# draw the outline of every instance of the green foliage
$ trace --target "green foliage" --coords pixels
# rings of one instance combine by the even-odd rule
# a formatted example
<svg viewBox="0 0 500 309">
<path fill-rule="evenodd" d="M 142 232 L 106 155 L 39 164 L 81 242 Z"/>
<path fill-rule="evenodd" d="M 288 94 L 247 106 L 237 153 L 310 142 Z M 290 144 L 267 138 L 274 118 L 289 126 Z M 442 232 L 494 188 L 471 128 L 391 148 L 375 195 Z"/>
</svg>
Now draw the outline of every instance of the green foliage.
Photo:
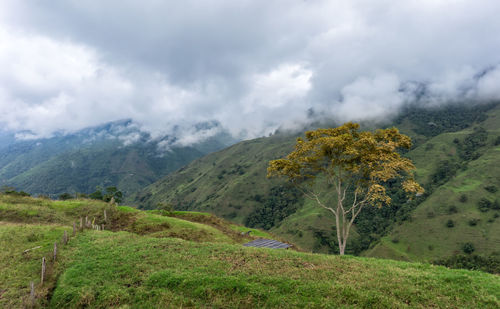
<svg viewBox="0 0 500 309">
<path fill-rule="evenodd" d="M 112 186 L 106 188 L 106 192 L 103 196 L 103 200 L 106 202 L 111 202 L 109 201 L 113 200 L 117 203 L 121 203 L 123 198 L 123 193 L 116 188 L 118 187 Z"/>
<path fill-rule="evenodd" d="M 453 214 L 458 213 L 458 208 L 454 205 L 450 205 L 448 208 L 448 214 Z"/>
<path fill-rule="evenodd" d="M 247 217 L 245 220 L 245 226 L 260 228 L 268 230 L 277 225 L 284 219 L 295 212 L 299 206 L 302 198 L 300 193 L 295 187 L 284 185 L 271 188 L 270 193 L 264 197 L 260 195 L 255 195 L 254 200 L 259 203 L 251 213 Z"/>
<path fill-rule="evenodd" d="M 465 243 L 462 247 L 463 252 L 467 254 L 472 254 L 475 250 L 475 248 L 473 244 L 469 242 Z"/>
<path fill-rule="evenodd" d="M 455 222 L 453 220 L 449 219 L 446 223 L 446 227 L 451 228 L 455 226 Z"/>
<path fill-rule="evenodd" d="M 489 186 L 485 186 L 484 189 L 489 192 L 491 193 L 495 193 L 499 190 L 498 189 L 495 185 L 487 185 Z"/>
<path fill-rule="evenodd" d="M 480 220 L 476 218 L 473 218 L 468 221 L 468 222 L 470 226 L 476 226 L 479 222 Z"/>
<path fill-rule="evenodd" d="M 452 161 L 448 160 L 444 160 L 440 162 L 439 162 L 437 167 L 435 171 L 432 175 L 431 178 L 433 187 L 434 186 L 438 186 L 443 184 L 448 181 L 451 177 L 455 176 L 456 173 L 460 166 L 456 163 Z"/>
<path fill-rule="evenodd" d="M 495 140 L 493 144 L 495 146 L 496 146 L 500 145 L 500 136 L 498 136 Z"/>
<path fill-rule="evenodd" d="M 487 212 L 492 207 L 493 203 L 488 199 L 483 197 L 479 200 L 477 205 L 479 210 L 482 212 Z"/>
<path fill-rule="evenodd" d="M 475 122 L 480 122 L 486 119 L 485 113 L 495 107 L 497 105 L 495 104 L 489 104 L 469 106 L 465 105 L 450 105 L 440 108 L 422 108 L 415 106 L 408 106 L 400 115 L 396 120 L 396 124 L 402 124 L 405 120 L 409 120 L 414 126 L 414 131 L 419 134 L 429 137 L 436 136 L 445 132 L 455 132 L 466 128 Z"/>
<path fill-rule="evenodd" d="M 479 150 L 482 147 L 486 146 L 486 142 L 488 137 L 488 132 L 482 127 L 475 127 L 472 133 L 467 136 L 462 143 L 458 144 L 459 155 L 462 160 L 468 161 L 477 159 L 480 155 Z"/>
<path fill-rule="evenodd" d="M 91 199 L 98 200 L 103 200 L 104 196 L 101 190 L 99 189 L 98 189 L 92 193 L 91 193 L 87 196 Z"/>
<path fill-rule="evenodd" d="M 108 187 L 107 187 L 105 192 L 103 193 L 102 189 L 99 186 L 96 191 L 88 195 L 89 198 L 97 200 L 101 200 L 106 202 L 110 202 L 112 200 L 117 203 L 121 203 L 123 199 L 123 193 L 116 188 L 118 187 L 112 186 Z"/>
<path fill-rule="evenodd" d="M 290 182 L 300 187 L 305 196 L 313 200 L 321 207 L 329 211 L 335 216 L 339 249 L 340 255 L 344 254 L 351 227 L 364 206 L 373 206 L 380 207 L 391 203 L 391 199 L 383 185 L 394 179 L 402 179 L 401 186 L 411 200 L 415 194 L 422 194 L 424 190 L 413 178 L 413 171 L 415 167 L 408 158 L 401 157 L 398 149 L 411 149 L 411 139 L 394 128 L 372 131 L 359 131 L 360 125 L 350 122 L 336 128 L 326 129 L 320 129 L 305 132 L 305 139 L 298 138 L 294 150 L 284 158 L 270 161 L 268 169 L 268 177 L 278 176 L 287 178 Z M 313 186 L 318 175 L 325 178 L 327 188 L 325 193 Z M 319 194 L 330 193 L 335 193 L 336 202 L 326 203 Z M 304 179 L 311 182 L 303 184 Z"/>
<path fill-rule="evenodd" d="M 60 200 L 66 200 L 73 199 L 74 197 L 74 196 L 68 193 L 63 193 L 59 195 L 58 198 Z"/>
<path fill-rule="evenodd" d="M 159 202 L 156 208 L 157 209 L 163 212 L 169 213 L 173 211 L 174 211 L 174 205 L 172 203 L 168 202 Z"/>
<path fill-rule="evenodd" d="M 460 255 L 454 255 L 450 257 L 434 261 L 433 263 L 439 265 L 443 265 L 447 267 L 457 269 L 461 269 L 478 270 L 494 274 L 500 275 L 500 256 L 497 254 L 493 254 L 486 256 L 479 255 L 475 254 L 468 254 L 464 255 L 458 254 Z"/>
</svg>

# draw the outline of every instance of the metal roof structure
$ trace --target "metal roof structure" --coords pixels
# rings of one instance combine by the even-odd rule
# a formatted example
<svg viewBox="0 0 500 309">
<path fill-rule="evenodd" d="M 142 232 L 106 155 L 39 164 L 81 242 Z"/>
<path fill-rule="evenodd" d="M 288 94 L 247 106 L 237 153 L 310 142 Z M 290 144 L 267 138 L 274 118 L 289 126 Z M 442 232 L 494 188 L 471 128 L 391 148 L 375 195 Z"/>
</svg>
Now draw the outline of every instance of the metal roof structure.
<svg viewBox="0 0 500 309">
<path fill-rule="evenodd" d="M 258 239 L 245 244 L 243 244 L 243 246 L 250 247 L 256 247 L 261 248 L 261 247 L 265 248 L 280 249 L 286 249 L 290 247 L 291 247 L 291 245 L 274 240 L 268 239 Z"/>
</svg>

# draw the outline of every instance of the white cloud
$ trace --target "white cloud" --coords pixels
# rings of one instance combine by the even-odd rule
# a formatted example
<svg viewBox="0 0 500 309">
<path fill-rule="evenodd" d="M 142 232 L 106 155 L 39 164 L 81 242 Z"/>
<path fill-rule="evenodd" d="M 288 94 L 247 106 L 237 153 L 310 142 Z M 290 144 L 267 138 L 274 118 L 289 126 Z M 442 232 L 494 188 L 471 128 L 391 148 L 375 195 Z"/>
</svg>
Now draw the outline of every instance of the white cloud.
<svg viewBox="0 0 500 309">
<path fill-rule="evenodd" d="M 353 82 L 344 87 L 341 91 L 342 96 L 342 100 L 332 105 L 332 113 L 337 120 L 360 120 L 378 118 L 397 114 L 399 108 L 405 100 L 403 93 L 399 91 L 401 80 L 394 74 L 382 73 L 371 78 L 365 77 L 358 78 Z"/>
<path fill-rule="evenodd" d="M 31 137 L 49 136 L 56 131 L 68 132 L 110 121 L 131 118 L 154 137 L 175 133 L 183 144 L 214 134 L 211 130 L 201 133 L 192 127 L 199 122 L 216 121 L 236 136 L 245 138 L 266 135 L 279 127 L 292 128 L 309 121 L 308 112 L 311 108 L 318 114 L 342 121 L 386 116 L 396 112 L 403 103 L 415 99 L 411 85 L 425 85 L 427 103 L 439 104 L 445 101 L 499 99 L 500 35 L 500 2 L 493 0 L 461 1 L 430 0 L 412 1 L 383 0 L 379 1 L 298 1 L 276 0 L 212 1 L 208 4 L 194 0 L 178 1 L 122 1 L 88 2 L 55 0 L 48 3 L 17 0 L 3 0 L 0 7 L 0 127 L 18 132 L 18 136 Z"/>
</svg>

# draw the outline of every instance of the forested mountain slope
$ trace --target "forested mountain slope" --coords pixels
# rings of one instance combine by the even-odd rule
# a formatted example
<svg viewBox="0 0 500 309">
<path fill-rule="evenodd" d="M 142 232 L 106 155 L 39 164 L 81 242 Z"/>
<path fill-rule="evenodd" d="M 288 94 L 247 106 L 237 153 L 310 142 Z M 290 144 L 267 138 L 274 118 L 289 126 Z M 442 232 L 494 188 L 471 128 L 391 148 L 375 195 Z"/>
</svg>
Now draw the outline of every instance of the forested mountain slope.
<svg viewBox="0 0 500 309">
<path fill-rule="evenodd" d="M 500 254 L 500 113 L 498 108 L 488 113 L 488 118 L 475 126 L 457 132 L 441 134 L 424 143 L 408 154 L 419 168 L 417 175 L 420 182 L 426 184 L 430 189 L 427 197 L 415 210 L 408 219 L 398 225 L 372 249 L 365 253 L 371 256 L 396 258 L 410 260 L 426 260 L 430 261 L 466 251 L 482 254 Z"/>
<path fill-rule="evenodd" d="M 35 194 L 45 194 L 54 197 L 62 193 L 91 193 L 98 187 L 116 186 L 127 195 L 142 188 L 163 176 L 208 153 L 228 146 L 233 140 L 223 134 L 190 146 L 171 146 L 168 150 L 163 147 L 173 142 L 169 137 L 154 140 L 146 133 L 141 131 L 130 121 L 119 121 L 67 135 L 61 135 L 46 139 L 12 141 L 0 149 L 0 184 L 10 186 Z"/>
<path fill-rule="evenodd" d="M 280 180 L 266 178 L 266 168 L 270 160 L 282 157 L 291 151 L 296 137 L 279 134 L 271 137 L 242 142 L 231 147 L 204 157 L 151 185 L 137 194 L 131 203 L 141 208 L 155 208 L 159 203 L 170 202 L 178 209 L 201 210 L 211 212 L 228 219 L 251 226 L 265 228 L 308 249 L 318 252 L 337 252 L 332 216 L 309 200 L 304 198 L 292 187 Z M 456 105 L 430 109 L 409 108 L 391 124 L 413 138 L 415 147 L 405 155 L 413 159 L 417 167 L 417 178 L 428 189 L 425 195 L 409 203 L 399 190 L 389 188 L 393 201 L 392 205 L 381 209 L 369 208 L 356 220 L 356 228 L 347 249 L 351 254 L 359 254 L 380 242 L 386 241 L 388 233 L 395 231 L 409 221 L 419 219 L 417 215 L 422 207 L 440 195 L 440 186 L 464 173 L 472 173 L 476 164 L 485 165 L 482 177 L 498 179 L 495 173 L 499 158 L 494 156 L 499 134 L 500 123 L 498 119 L 500 112 L 498 104 L 476 106 Z M 492 250 L 483 250 L 486 246 L 497 247 L 495 237 L 489 237 L 495 230 L 481 235 L 485 240 L 485 245 L 478 245 L 476 253 L 488 253 Z M 468 203 L 472 205 L 485 194 L 483 187 L 489 185 L 487 180 L 467 194 L 474 196 Z M 460 249 L 460 245 L 454 244 L 454 250 L 435 251 L 433 258 L 445 256 Z M 444 175 L 451 170 L 445 164 L 457 164 L 457 174 Z M 490 223 L 486 217 L 477 224 L 480 231 L 482 223 L 498 226 L 498 220 Z M 493 193 L 488 198 L 493 203 L 499 193 Z M 457 193 L 452 198 L 456 199 L 461 195 Z M 470 214 L 462 213 L 468 219 Z M 489 215 L 494 216 L 492 209 Z"/>
</svg>

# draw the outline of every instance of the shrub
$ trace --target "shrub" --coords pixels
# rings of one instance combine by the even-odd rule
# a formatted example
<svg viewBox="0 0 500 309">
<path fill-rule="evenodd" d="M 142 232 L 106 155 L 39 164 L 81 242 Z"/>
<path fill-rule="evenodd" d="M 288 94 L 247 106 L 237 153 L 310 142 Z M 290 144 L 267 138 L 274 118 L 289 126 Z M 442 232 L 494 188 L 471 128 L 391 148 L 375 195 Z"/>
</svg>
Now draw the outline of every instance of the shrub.
<svg viewBox="0 0 500 309">
<path fill-rule="evenodd" d="M 489 186 L 485 186 L 484 189 L 489 192 L 492 193 L 494 193 L 498 191 L 498 188 L 496 186 L 492 185 L 487 185 Z"/>
<path fill-rule="evenodd" d="M 447 227 L 450 228 L 454 227 L 455 225 L 454 221 L 450 219 L 450 220 L 447 221 L 446 224 Z"/>
<path fill-rule="evenodd" d="M 399 243 L 399 237 L 395 236 L 397 237 L 392 238 L 391 241 L 396 244 Z"/>
<path fill-rule="evenodd" d="M 466 195 L 464 194 L 462 194 L 459 199 L 460 202 L 465 203 L 467 200 L 468 199 Z"/>
<path fill-rule="evenodd" d="M 492 206 L 492 202 L 489 200 L 485 198 L 481 198 L 478 203 L 478 207 L 481 212 L 487 212 L 490 208 Z"/>
<path fill-rule="evenodd" d="M 495 139 L 494 144 L 496 146 L 500 145 L 500 136 L 499 136 Z"/>
<path fill-rule="evenodd" d="M 470 226 L 476 226 L 479 221 L 479 219 L 473 218 L 474 219 L 470 219 L 468 222 Z"/>
<path fill-rule="evenodd" d="M 7 191 L 3 192 L 4 194 L 9 195 L 25 197 L 32 196 L 28 193 L 23 191 L 16 192 L 18 191 L 13 190 L 11 191 Z"/>
<path fill-rule="evenodd" d="M 162 202 L 158 203 L 156 208 L 161 211 L 163 212 L 167 212 L 168 213 L 173 211 L 174 209 L 174 205 L 172 203 L 168 202 Z"/>
<path fill-rule="evenodd" d="M 469 242 L 468 242 L 466 243 L 462 246 L 462 248 L 463 252 L 467 254 L 471 254 L 472 253 L 475 251 L 475 248 L 473 244 Z"/>
<path fill-rule="evenodd" d="M 461 254 L 462 255 L 456 255 L 440 260 L 432 262 L 438 265 L 443 265 L 447 267 L 454 268 L 468 269 L 475 270 L 479 270 L 495 274 L 500 274 L 500 256 L 496 255 L 485 256 L 481 256 L 474 254 L 469 254 L 465 255 Z"/>
<path fill-rule="evenodd" d="M 68 200 L 73 198 L 73 195 L 72 195 L 68 193 L 63 193 L 59 195 L 58 198 L 60 200 Z"/>
<path fill-rule="evenodd" d="M 500 204 L 498 200 L 494 200 L 496 201 L 491 205 L 491 209 L 496 210 L 500 210 Z"/>
<path fill-rule="evenodd" d="M 454 205 L 452 205 L 448 207 L 448 212 L 449 214 L 453 214 L 458 212 L 458 208 Z"/>
<path fill-rule="evenodd" d="M 434 218 L 435 217 L 435 213 L 433 211 L 429 211 L 428 213 L 427 211 L 427 218 Z"/>
</svg>

